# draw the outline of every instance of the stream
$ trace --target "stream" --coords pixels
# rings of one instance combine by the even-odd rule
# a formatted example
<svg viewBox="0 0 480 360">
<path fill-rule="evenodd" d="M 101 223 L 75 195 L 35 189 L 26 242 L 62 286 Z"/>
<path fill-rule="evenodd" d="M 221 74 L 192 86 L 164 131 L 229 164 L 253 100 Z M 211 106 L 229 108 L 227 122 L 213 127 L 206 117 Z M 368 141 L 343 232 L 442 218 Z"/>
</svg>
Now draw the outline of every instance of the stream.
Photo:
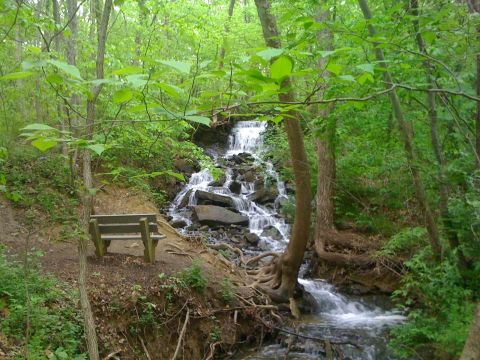
<svg viewBox="0 0 480 360">
<path fill-rule="evenodd" d="M 280 208 L 284 205 L 288 197 L 288 190 L 271 162 L 262 160 L 263 136 L 268 123 L 259 121 L 238 121 L 232 129 L 230 133 L 226 150 L 211 150 L 217 165 L 224 170 L 225 175 L 221 180 L 215 179 L 206 169 L 196 173 L 191 176 L 187 185 L 178 193 L 169 210 L 172 223 L 186 233 L 203 233 L 212 241 L 226 241 L 235 246 L 241 247 L 245 254 L 253 255 L 266 251 L 280 251 L 285 248 L 289 238 L 290 226 L 279 213 Z M 297 343 L 289 349 L 282 343 L 269 344 L 249 354 L 243 354 L 241 359 L 326 359 L 325 343 L 314 338 L 328 340 L 332 345 L 332 359 L 355 360 L 385 360 L 394 359 L 387 348 L 388 338 L 388 330 L 405 319 L 403 315 L 390 309 L 387 296 L 354 296 L 342 294 L 332 285 L 320 279 L 299 278 L 299 282 L 315 301 L 315 307 L 310 315 L 304 316 L 294 331 L 307 337 L 298 339 Z"/>
</svg>

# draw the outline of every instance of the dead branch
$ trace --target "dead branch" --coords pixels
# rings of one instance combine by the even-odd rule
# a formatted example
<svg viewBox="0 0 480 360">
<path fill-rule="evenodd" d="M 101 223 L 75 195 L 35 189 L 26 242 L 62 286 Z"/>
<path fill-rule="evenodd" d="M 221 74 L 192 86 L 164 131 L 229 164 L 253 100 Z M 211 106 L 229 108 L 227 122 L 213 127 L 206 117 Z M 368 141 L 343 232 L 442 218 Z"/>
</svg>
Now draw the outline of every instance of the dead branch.
<svg viewBox="0 0 480 360">
<path fill-rule="evenodd" d="M 141 336 L 140 335 L 138 336 L 142 346 L 144 352 L 148 360 L 151 360 L 150 354 L 149 353 Z"/>
<path fill-rule="evenodd" d="M 171 360 L 175 360 L 180 350 L 180 348 L 186 329 L 186 327 L 188 323 L 190 315 L 190 310 L 187 306 L 187 312 L 186 314 L 184 323 L 180 333 L 176 348 L 175 352 Z"/>
</svg>

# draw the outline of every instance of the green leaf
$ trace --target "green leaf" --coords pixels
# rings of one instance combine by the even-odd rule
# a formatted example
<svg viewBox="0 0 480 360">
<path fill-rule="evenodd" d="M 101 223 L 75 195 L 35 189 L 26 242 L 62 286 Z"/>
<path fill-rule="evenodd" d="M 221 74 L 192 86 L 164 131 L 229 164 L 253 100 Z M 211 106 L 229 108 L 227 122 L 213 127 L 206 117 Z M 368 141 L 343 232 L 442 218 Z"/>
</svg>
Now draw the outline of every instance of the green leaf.
<svg viewBox="0 0 480 360">
<path fill-rule="evenodd" d="M 174 172 L 172 171 L 164 171 L 163 173 L 176 178 L 181 181 L 185 182 L 185 178 L 183 174 Z"/>
<path fill-rule="evenodd" d="M 92 144 L 87 146 L 87 148 L 91 150 L 95 153 L 100 156 L 105 150 L 105 145 L 101 144 Z"/>
<path fill-rule="evenodd" d="M 13 80 L 26 78 L 31 76 L 35 74 L 34 72 L 28 71 L 22 71 L 20 72 L 16 72 L 4 75 L 0 77 L 0 80 Z"/>
<path fill-rule="evenodd" d="M 112 101 L 117 104 L 124 103 L 129 101 L 133 98 L 133 94 L 132 90 L 128 89 L 121 89 L 114 93 L 114 94 L 112 97 Z"/>
<path fill-rule="evenodd" d="M 271 59 L 281 55 L 284 53 L 284 49 L 271 48 L 267 48 L 267 49 L 261 51 L 255 54 L 267 61 L 270 61 Z"/>
<path fill-rule="evenodd" d="M 31 142 L 31 145 L 43 152 L 44 152 L 49 149 L 52 148 L 58 144 L 58 142 L 54 140 L 46 138 L 40 137 Z"/>
<path fill-rule="evenodd" d="M 288 76 L 292 73 L 293 67 L 294 66 L 293 61 L 290 57 L 285 56 L 281 56 L 273 62 L 270 68 L 271 77 L 276 80 L 280 80 Z"/>
<path fill-rule="evenodd" d="M 208 126 L 210 126 L 211 121 L 210 118 L 202 116 L 194 115 L 186 115 L 188 116 L 184 116 L 184 119 L 189 121 L 202 124 Z"/>
<path fill-rule="evenodd" d="M 39 123 L 32 123 L 34 124 L 30 124 L 21 129 L 23 131 L 39 131 L 52 130 L 56 131 L 58 130 L 48 125 Z"/>
<path fill-rule="evenodd" d="M 335 74 L 335 75 L 339 75 L 343 67 L 341 65 L 333 63 L 329 63 L 326 68 L 329 72 Z"/>
<path fill-rule="evenodd" d="M 374 79 L 371 73 L 365 72 L 357 78 L 358 82 L 363 85 L 366 81 L 368 81 L 372 83 L 374 83 Z"/>
<path fill-rule="evenodd" d="M 357 65 L 356 67 L 365 72 L 369 73 L 373 75 L 374 73 L 374 69 L 375 65 L 373 64 L 359 64 L 361 65 Z"/>
<path fill-rule="evenodd" d="M 79 70 L 76 66 L 68 64 L 64 62 L 56 60 L 48 60 L 48 64 L 49 63 L 68 74 L 69 75 L 79 80 L 83 80 L 80 74 Z"/>
<path fill-rule="evenodd" d="M 163 60 L 159 60 L 159 63 L 170 67 L 183 73 L 188 74 L 190 73 L 191 65 L 187 63 L 183 62 L 176 61 L 172 60 L 168 61 Z"/>
<path fill-rule="evenodd" d="M 347 81 L 354 82 L 355 82 L 355 80 L 354 76 L 350 75 L 342 75 L 337 78 Z"/>
<path fill-rule="evenodd" d="M 139 67 L 129 66 L 131 67 L 127 67 L 113 71 L 112 74 L 115 75 L 124 75 L 139 74 L 143 73 L 143 69 Z"/>
</svg>

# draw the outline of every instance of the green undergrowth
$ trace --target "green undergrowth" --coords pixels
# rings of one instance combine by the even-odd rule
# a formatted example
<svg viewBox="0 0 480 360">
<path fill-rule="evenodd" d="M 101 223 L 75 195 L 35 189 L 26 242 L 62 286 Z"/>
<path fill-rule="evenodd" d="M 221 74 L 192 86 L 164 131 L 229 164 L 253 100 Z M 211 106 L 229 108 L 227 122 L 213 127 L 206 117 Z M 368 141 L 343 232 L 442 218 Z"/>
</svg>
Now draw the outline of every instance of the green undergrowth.
<svg viewBox="0 0 480 360">
<path fill-rule="evenodd" d="M 30 254 L 28 258 L 28 270 L 25 269 L 25 262 L 16 262 L 7 260 L 3 249 L 0 249 L 0 334 L 6 338 L 10 348 L 11 359 L 22 359 L 26 357 L 31 360 L 51 359 L 55 360 L 72 359 L 78 360 L 87 358 L 83 351 L 83 328 L 80 313 L 76 306 L 76 294 L 64 284 L 59 283 L 57 279 L 41 274 L 40 269 L 36 266 L 38 254 Z"/>
</svg>

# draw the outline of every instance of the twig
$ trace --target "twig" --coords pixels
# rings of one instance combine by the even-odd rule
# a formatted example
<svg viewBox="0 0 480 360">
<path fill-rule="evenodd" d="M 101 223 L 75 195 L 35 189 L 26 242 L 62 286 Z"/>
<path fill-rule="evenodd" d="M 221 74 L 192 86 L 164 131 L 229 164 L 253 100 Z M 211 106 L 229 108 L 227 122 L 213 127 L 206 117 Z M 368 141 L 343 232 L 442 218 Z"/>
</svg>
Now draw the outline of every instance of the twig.
<svg viewBox="0 0 480 360">
<path fill-rule="evenodd" d="M 176 348 L 175 352 L 171 360 L 175 360 L 179 352 L 182 340 L 184 336 L 189 319 L 190 315 L 190 311 L 188 307 L 187 308 L 187 312 L 186 314 L 184 323 L 180 333 Z"/>
<path fill-rule="evenodd" d="M 117 350 L 109 354 L 105 357 L 104 356 L 103 360 L 108 360 L 112 358 L 118 358 L 115 356 L 121 352 L 121 350 Z"/>
<path fill-rule="evenodd" d="M 151 360 L 150 354 L 149 353 L 141 336 L 139 334 L 138 337 L 139 338 L 143 349 L 146 356 L 148 360 Z"/>
</svg>

